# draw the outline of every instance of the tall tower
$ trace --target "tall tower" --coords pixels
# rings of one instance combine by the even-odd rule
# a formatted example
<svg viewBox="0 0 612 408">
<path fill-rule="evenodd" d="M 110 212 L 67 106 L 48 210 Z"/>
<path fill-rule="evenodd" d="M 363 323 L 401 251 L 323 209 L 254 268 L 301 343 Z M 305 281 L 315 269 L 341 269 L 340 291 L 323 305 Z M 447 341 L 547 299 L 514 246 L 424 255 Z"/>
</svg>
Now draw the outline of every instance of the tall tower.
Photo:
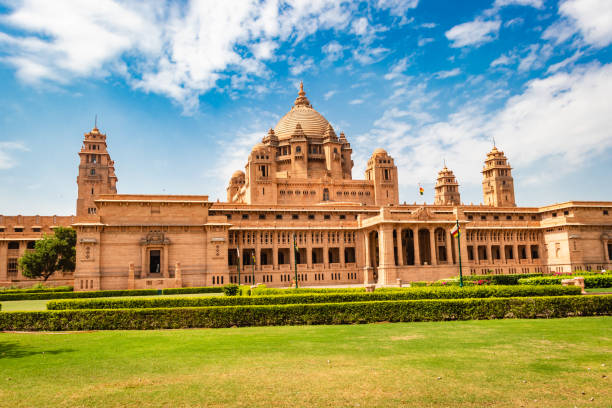
<svg viewBox="0 0 612 408">
<path fill-rule="evenodd" d="M 434 205 L 460 205 L 460 195 L 458 187 L 459 185 L 453 172 L 444 165 L 444 167 L 438 174 L 437 181 L 435 187 L 435 194 Z"/>
<path fill-rule="evenodd" d="M 500 207 L 516 207 L 513 180 L 511 173 L 512 169 L 505 155 L 494 146 L 492 150 L 488 153 L 482 170 L 483 178 L 483 196 L 485 205 Z"/>
<path fill-rule="evenodd" d="M 95 127 L 89 133 L 85 133 L 82 147 L 78 154 L 80 158 L 79 171 L 77 179 L 78 191 L 76 214 L 79 217 L 95 217 L 97 211 L 94 202 L 95 197 L 100 194 L 117 194 L 116 186 L 117 178 L 115 174 L 114 163 L 111 159 L 107 150 L 106 135 L 99 132 L 99 128 Z"/>
<path fill-rule="evenodd" d="M 381 206 L 391 204 L 397 205 L 399 201 L 397 170 L 392 157 L 382 148 L 376 148 L 373 153 L 367 164 L 365 175 L 367 180 L 374 180 L 374 186 L 375 204 Z"/>
</svg>

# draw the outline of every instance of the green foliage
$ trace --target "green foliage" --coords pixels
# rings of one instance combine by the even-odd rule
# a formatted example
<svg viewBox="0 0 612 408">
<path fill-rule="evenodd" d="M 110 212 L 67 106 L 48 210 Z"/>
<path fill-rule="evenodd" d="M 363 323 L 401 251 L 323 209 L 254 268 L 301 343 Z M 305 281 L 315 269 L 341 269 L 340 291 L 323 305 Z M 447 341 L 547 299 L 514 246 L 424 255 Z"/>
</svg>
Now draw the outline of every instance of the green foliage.
<svg viewBox="0 0 612 408">
<path fill-rule="evenodd" d="M 246 285 L 240 285 L 239 288 L 239 296 L 250 296 L 251 294 L 251 290 L 250 286 Z"/>
<path fill-rule="evenodd" d="M 239 286 L 235 284 L 228 284 L 224 286 L 223 287 L 223 293 L 227 296 L 238 296 Z"/>
<path fill-rule="evenodd" d="M 50 292 L 46 291 L 43 293 L 16 293 L 0 294 L 0 301 L 27 300 L 61 299 L 78 298 L 91 298 L 106 297 L 129 296 L 150 296 L 157 295 L 158 291 L 155 289 L 145 289 L 141 290 L 119 290 L 97 291 L 71 292 Z"/>
<path fill-rule="evenodd" d="M 585 275 L 584 278 L 585 288 L 599 288 L 612 287 L 612 275 L 608 274 L 596 274 L 592 275 Z M 561 280 L 572 278 L 567 276 L 544 276 L 542 277 L 519 279 L 519 285 L 561 285 Z"/>
<path fill-rule="evenodd" d="M 538 277 L 543 275 L 540 273 L 532 273 L 530 274 L 502 274 L 498 275 L 494 274 L 482 275 L 468 275 L 463 277 L 464 282 L 487 281 L 491 284 L 498 285 L 517 285 L 519 279 L 525 278 Z"/>
<path fill-rule="evenodd" d="M 166 295 L 167 294 L 184 294 L 207 293 L 223 293 L 223 287 L 186 287 L 184 288 L 167 288 L 162 290 L 162 294 Z"/>
<path fill-rule="evenodd" d="M 612 315 L 612 295 L 596 296 L 577 296 L 465 299 L 448 299 L 338 303 L 247 306 L 223 307 L 136 309 L 70 310 L 34 312 L 0 312 L 0 330 L 45 330 L 50 331 L 73 330 L 110 330 L 208 328 L 251 326 L 332 324 L 346 324 L 384 322 L 428 321 L 515 318 L 554 318 L 574 316 Z"/>
<path fill-rule="evenodd" d="M 45 282 L 55 272 L 60 270 L 65 272 L 74 271 L 75 267 L 76 253 L 76 231 L 70 228 L 60 227 L 56 227 L 53 235 L 46 235 L 40 240 L 36 241 L 35 248 L 33 251 L 27 251 L 19 260 L 19 265 L 23 275 L 30 278 L 43 278 Z"/>
<path fill-rule="evenodd" d="M 43 293 L 64 292 L 72 292 L 74 287 L 69 286 L 46 287 L 40 284 L 38 284 L 29 288 L 25 288 L 11 289 L 0 290 L 0 295 L 4 294 L 15 293 Z"/>
<path fill-rule="evenodd" d="M 304 288 L 292 289 L 268 288 L 264 285 L 260 285 L 252 290 L 251 293 L 253 296 L 274 295 L 296 294 L 299 293 L 320 293 L 357 292 L 365 292 L 365 288 L 361 287 L 355 288 Z"/>
<path fill-rule="evenodd" d="M 580 288 L 574 287 L 548 286 L 480 286 L 461 289 L 457 287 L 435 287 L 388 291 L 378 291 L 371 293 L 346 292 L 342 293 L 300 293 L 287 295 L 238 297 L 234 296 L 228 297 L 173 298 L 135 299 L 105 299 L 52 301 L 47 303 L 47 310 L 76 309 L 147 308 L 190 307 L 225 306 L 255 305 L 296 304 L 333 303 L 375 301 L 387 301 L 429 299 L 464 298 L 508 297 L 549 296 L 580 295 Z"/>
</svg>

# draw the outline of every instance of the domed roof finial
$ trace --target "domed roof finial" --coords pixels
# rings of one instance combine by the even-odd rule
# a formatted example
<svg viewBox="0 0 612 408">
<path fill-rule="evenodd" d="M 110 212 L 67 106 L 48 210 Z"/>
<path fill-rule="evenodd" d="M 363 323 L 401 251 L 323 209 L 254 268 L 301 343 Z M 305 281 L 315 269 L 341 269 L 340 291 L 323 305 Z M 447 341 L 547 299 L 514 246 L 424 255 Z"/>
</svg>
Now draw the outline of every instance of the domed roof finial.
<svg viewBox="0 0 612 408">
<path fill-rule="evenodd" d="M 298 96 L 295 101 L 294 105 L 297 106 L 304 106 L 312 108 L 312 107 L 309 101 L 305 96 L 306 94 L 303 88 L 303 81 L 300 81 L 300 91 L 298 92 Z"/>
</svg>

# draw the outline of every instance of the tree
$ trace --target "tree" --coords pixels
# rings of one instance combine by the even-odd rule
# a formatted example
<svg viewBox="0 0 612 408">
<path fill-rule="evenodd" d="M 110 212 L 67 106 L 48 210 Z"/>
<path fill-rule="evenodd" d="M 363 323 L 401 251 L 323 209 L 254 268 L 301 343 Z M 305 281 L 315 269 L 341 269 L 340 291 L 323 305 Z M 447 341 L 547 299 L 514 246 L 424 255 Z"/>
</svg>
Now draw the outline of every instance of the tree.
<svg viewBox="0 0 612 408">
<path fill-rule="evenodd" d="M 56 271 L 62 270 L 63 272 L 74 271 L 76 258 L 76 231 L 70 228 L 59 227 L 54 230 L 54 235 L 46 235 L 40 240 L 36 242 L 34 251 L 26 252 L 19 260 L 19 265 L 24 276 L 31 278 L 38 278 L 42 277 L 45 281 Z"/>
</svg>

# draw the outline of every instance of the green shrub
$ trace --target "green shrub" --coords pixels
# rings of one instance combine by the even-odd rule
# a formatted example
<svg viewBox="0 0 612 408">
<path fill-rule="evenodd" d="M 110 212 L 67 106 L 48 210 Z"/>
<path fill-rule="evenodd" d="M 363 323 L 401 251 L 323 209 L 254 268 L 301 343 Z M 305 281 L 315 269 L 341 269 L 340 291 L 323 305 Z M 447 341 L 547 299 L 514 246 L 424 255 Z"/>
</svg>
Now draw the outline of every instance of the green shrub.
<svg viewBox="0 0 612 408">
<path fill-rule="evenodd" d="M 227 296 L 238 296 L 239 286 L 235 284 L 228 284 L 224 286 L 223 287 L 223 293 Z"/>
<path fill-rule="evenodd" d="M 530 274 L 504 274 L 496 275 L 498 274 L 476 275 L 469 275 L 463 276 L 464 282 L 487 281 L 491 284 L 498 285 L 517 285 L 519 279 L 527 278 L 536 277 L 542 276 L 542 273 L 532 273 Z"/>
<path fill-rule="evenodd" d="M 584 276 L 585 288 L 597 288 L 612 287 L 612 275 L 605 274 L 601 274 L 597 275 L 588 275 Z M 572 278 L 567 276 L 545 276 L 541 277 L 529 278 L 519 280 L 519 285 L 561 285 L 561 280 Z"/>
<path fill-rule="evenodd" d="M 157 295 L 158 291 L 155 289 L 144 289 L 142 290 L 118 290 L 96 291 L 70 292 L 49 292 L 45 291 L 44 293 L 18 293 L 0 294 L 0 301 L 23 300 L 55 299 L 80 298 L 114 297 L 121 296 L 144 296 Z"/>
<path fill-rule="evenodd" d="M 162 294 L 166 295 L 167 294 L 184 294 L 207 293 L 223 293 L 223 287 L 185 287 L 183 288 L 167 288 L 162 290 Z"/>
<path fill-rule="evenodd" d="M 342 324 L 385 322 L 431 321 L 515 318 L 554 318 L 579 316 L 612 315 L 612 295 L 596 296 L 526 297 L 518 298 L 450 299 L 312 304 L 185 308 L 86 310 L 72 310 L 29 312 L 0 312 L 0 330 L 43 330 L 50 331 L 73 330 L 109 330 L 208 328 L 243 326 Z"/>
<path fill-rule="evenodd" d="M 576 287 L 548 286 L 484 286 L 466 288 L 450 287 L 446 288 L 440 287 L 416 288 L 406 290 L 384 291 L 369 293 L 306 293 L 286 295 L 237 297 L 165 298 L 135 299 L 105 299 L 50 301 L 47 305 L 48 310 L 80 309 L 157 308 L 256 305 L 291 304 L 334 303 L 350 302 L 407 300 L 426 299 L 503 297 L 552 296 L 575 295 L 580 294 L 580 288 Z"/>
<path fill-rule="evenodd" d="M 70 286 L 46 287 L 40 284 L 38 284 L 28 288 L 16 288 L 6 289 L 0 290 L 0 295 L 14 293 L 43 293 L 64 292 L 72 292 L 74 287 Z"/>
<path fill-rule="evenodd" d="M 239 296 L 250 296 L 251 294 L 251 290 L 250 286 L 246 285 L 240 285 L 239 288 Z"/>
<path fill-rule="evenodd" d="M 347 288 L 301 288 L 293 289 L 289 288 L 285 289 L 279 288 L 268 288 L 263 285 L 261 285 L 251 290 L 251 295 L 255 296 L 272 295 L 298 294 L 303 293 L 340 293 L 347 292 L 351 293 L 358 292 L 365 292 L 365 287 Z"/>
</svg>

